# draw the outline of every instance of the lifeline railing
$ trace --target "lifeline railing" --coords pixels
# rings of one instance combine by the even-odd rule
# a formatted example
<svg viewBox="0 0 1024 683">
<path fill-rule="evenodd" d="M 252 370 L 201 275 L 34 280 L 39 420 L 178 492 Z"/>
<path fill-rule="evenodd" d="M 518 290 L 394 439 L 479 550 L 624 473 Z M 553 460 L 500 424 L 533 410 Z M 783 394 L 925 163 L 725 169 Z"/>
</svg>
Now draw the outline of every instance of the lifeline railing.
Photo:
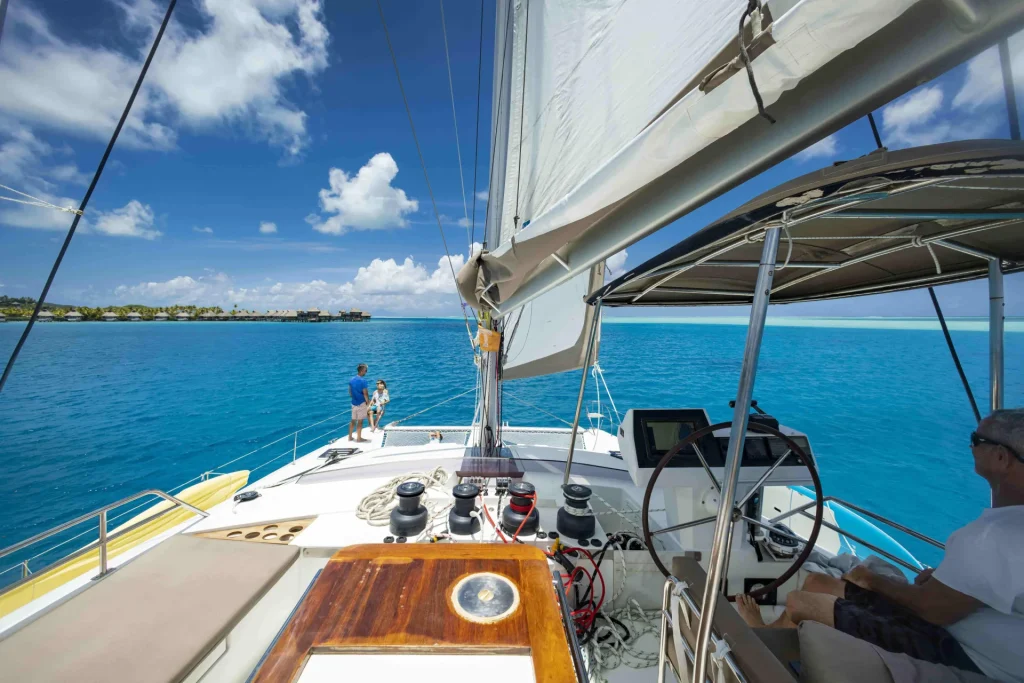
<svg viewBox="0 0 1024 683">
<path fill-rule="evenodd" d="M 347 409 L 318 421 L 304 426 L 223 463 L 217 465 L 188 480 L 169 488 L 170 493 L 179 492 L 191 484 L 206 480 L 210 477 L 225 472 L 227 467 L 246 459 L 272 446 L 290 440 L 294 443 L 290 447 L 250 469 L 250 474 L 290 455 L 295 462 L 298 450 L 348 426 L 349 420 L 344 420 L 342 424 L 303 442 L 298 444 L 298 437 L 307 430 L 343 416 L 349 416 L 351 411 Z M 62 540 L 58 543 L 27 559 L 0 570 L 0 577 L 20 567 L 22 577 L 15 583 L 0 587 L 0 594 L 20 584 L 33 573 L 29 563 L 39 558 L 52 553 L 62 546 L 74 541 L 88 534 L 87 530 Z M 108 511 L 151 494 L 164 496 L 168 494 L 152 489 L 140 493 L 107 506 L 104 510 Z M 0 552 L 0 559 L 34 543 L 39 539 L 35 536 Z M 91 513 L 65 524 L 52 533 L 57 533 L 82 523 L 97 513 Z M 47 568 L 58 562 L 72 560 L 91 548 L 88 547 L 58 558 L 46 566 Z M 148 503 L 143 503 L 110 517 L 107 521 L 112 521 L 126 516 L 144 507 Z M 44 532 L 43 537 L 54 535 Z M 35 570 L 36 574 L 46 568 Z"/>
<path fill-rule="evenodd" d="M 670 575 L 665 581 L 662 598 L 659 659 L 657 683 L 665 683 L 665 665 L 672 663 L 667 659 L 668 635 L 669 626 L 675 632 L 679 628 L 670 610 L 671 598 L 673 594 L 679 597 L 684 607 L 684 615 L 692 631 L 692 618 L 701 619 L 701 611 L 689 591 L 689 584 Z M 728 668 L 735 680 L 741 683 L 748 683 L 746 678 L 733 657 L 725 640 L 711 633 L 711 640 L 714 647 L 712 658 L 717 664 L 719 670 L 715 676 L 707 673 L 707 681 L 725 681 L 724 670 Z M 685 656 L 691 666 L 695 663 L 695 654 L 684 633 L 680 632 L 679 640 L 682 645 Z M 673 670 L 678 680 L 684 680 L 678 671 Z"/>
<path fill-rule="evenodd" d="M 170 494 L 157 489 L 148 489 L 83 515 L 0 550 L 0 558 L 7 556 L 63 531 L 98 517 L 99 539 L 62 559 L 66 562 L 99 548 L 99 577 L 108 573 L 108 546 L 109 542 L 178 507 L 182 507 L 205 518 L 210 514 Z M 158 496 L 170 502 L 171 506 L 118 531 L 108 536 L 107 523 L 107 513 L 111 510 L 146 496 Z M 23 566 L 23 575 L 19 581 L 0 589 L 0 594 L 12 590 L 32 576 L 27 570 L 27 561 L 13 567 Z"/>
<path fill-rule="evenodd" d="M 855 512 L 887 525 L 914 538 L 944 550 L 946 546 L 939 541 L 862 507 L 848 502 L 834 496 L 827 496 L 822 499 L 824 503 L 834 502 Z M 916 567 L 902 559 L 851 533 L 823 519 L 822 525 L 856 542 L 886 558 L 916 573 L 922 571 L 921 567 Z M 812 501 L 794 508 L 770 520 L 770 524 L 775 525 L 780 521 L 796 514 L 801 514 L 805 517 L 813 519 L 806 511 L 816 504 Z M 776 529 L 777 533 L 787 536 L 790 535 Z M 807 540 L 794 536 L 796 540 L 803 542 Z"/>
</svg>

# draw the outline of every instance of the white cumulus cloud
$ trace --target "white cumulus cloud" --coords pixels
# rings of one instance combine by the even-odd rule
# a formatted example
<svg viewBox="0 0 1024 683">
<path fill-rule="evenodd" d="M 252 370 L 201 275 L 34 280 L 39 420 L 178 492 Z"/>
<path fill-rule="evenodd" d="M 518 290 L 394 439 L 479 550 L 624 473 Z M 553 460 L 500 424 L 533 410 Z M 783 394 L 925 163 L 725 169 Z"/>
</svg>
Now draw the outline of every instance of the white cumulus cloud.
<svg viewBox="0 0 1024 683">
<path fill-rule="evenodd" d="M 418 210 L 418 202 L 414 199 L 409 199 L 404 191 L 391 185 L 400 170 L 391 155 L 387 153 L 377 153 L 353 176 L 338 168 L 331 168 L 329 172 L 329 187 L 319 191 L 321 215 L 312 214 L 306 218 L 314 229 L 325 234 L 341 235 L 351 230 L 374 230 L 405 227 L 409 224 L 405 216 Z"/>
<path fill-rule="evenodd" d="M 193 227 L 193 231 L 198 233 L 207 234 L 213 234 L 213 229 L 209 227 Z"/>
<path fill-rule="evenodd" d="M 322 20 L 320 0 L 197 0 L 194 5 L 180 10 L 169 27 L 121 137 L 122 143 L 132 147 L 166 149 L 176 146 L 177 128 L 183 125 L 198 129 L 226 123 L 238 123 L 244 130 L 283 148 L 289 156 L 299 154 L 308 142 L 304 113 L 287 98 L 283 88 L 297 75 L 312 77 L 327 67 L 328 32 Z M 4 83 L 4 95 L 0 100 L 0 111 L 25 121 L 104 140 L 110 137 L 165 9 L 152 0 L 115 0 L 128 30 L 122 34 L 130 46 L 112 48 L 114 41 L 78 40 L 55 35 L 46 16 L 25 2 L 11 9 L 0 59 L 0 82 Z M 192 11 L 188 22 L 182 20 L 184 9 Z"/>
<path fill-rule="evenodd" d="M 277 227 L 275 223 L 265 221 L 260 223 L 259 228 L 259 232 L 262 234 L 274 234 L 278 232 Z"/>
<path fill-rule="evenodd" d="M 838 151 L 838 139 L 837 135 L 833 134 L 811 145 L 794 156 L 795 160 L 802 162 L 820 158 L 834 158 Z"/>
<path fill-rule="evenodd" d="M 153 229 L 153 225 L 155 217 L 151 207 L 136 200 L 131 200 L 123 207 L 106 212 L 99 211 L 94 214 L 95 223 L 93 229 L 99 233 L 112 236 L 137 237 L 149 240 L 153 240 L 162 235 L 160 231 Z"/>
<path fill-rule="evenodd" d="M 351 280 L 344 282 L 331 282 L 321 279 L 293 282 L 279 281 L 247 286 L 239 284 L 224 272 L 209 272 L 198 276 L 180 275 L 165 281 L 155 281 L 119 286 L 112 293 L 118 300 L 157 305 L 186 304 L 231 306 L 235 305 L 262 310 L 317 307 L 332 309 L 356 307 L 380 313 L 404 314 L 429 312 L 450 313 L 458 311 L 458 300 L 452 278 L 452 268 L 457 272 L 465 260 L 464 254 L 457 254 L 449 261 L 447 257 L 440 258 L 433 269 L 408 257 L 401 261 L 378 258 L 359 268 Z"/>
</svg>

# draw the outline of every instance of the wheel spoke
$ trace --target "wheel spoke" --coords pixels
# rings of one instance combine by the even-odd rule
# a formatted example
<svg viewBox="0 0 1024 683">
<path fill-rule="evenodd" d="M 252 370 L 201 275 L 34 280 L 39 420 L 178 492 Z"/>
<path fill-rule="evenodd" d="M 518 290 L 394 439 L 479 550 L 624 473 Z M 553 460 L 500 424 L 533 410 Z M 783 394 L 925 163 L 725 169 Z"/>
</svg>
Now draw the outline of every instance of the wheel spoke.
<svg viewBox="0 0 1024 683">
<path fill-rule="evenodd" d="M 716 520 L 716 516 L 711 516 L 703 518 L 651 531 L 651 536 L 680 530 L 688 528 L 694 527 L 713 522 Z"/>
<path fill-rule="evenodd" d="M 766 471 L 746 494 L 742 498 L 737 504 L 738 508 L 742 509 L 749 500 L 764 484 L 767 480 L 788 457 L 792 454 L 792 450 L 788 449 L 781 457 L 776 460 L 770 468 Z"/>
<path fill-rule="evenodd" d="M 807 539 L 782 530 L 759 521 L 745 515 L 741 518 L 745 521 L 765 529 L 769 531 L 796 541 L 800 543 L 807 543 Z"/>
<path fill-rule="evenodd" d="M 692 445 L 707 475 L 710 479 L 717 492 L 721 493 L 721 486 L 712 472 L 698 444 L 695 441 Z"/>
</svg>

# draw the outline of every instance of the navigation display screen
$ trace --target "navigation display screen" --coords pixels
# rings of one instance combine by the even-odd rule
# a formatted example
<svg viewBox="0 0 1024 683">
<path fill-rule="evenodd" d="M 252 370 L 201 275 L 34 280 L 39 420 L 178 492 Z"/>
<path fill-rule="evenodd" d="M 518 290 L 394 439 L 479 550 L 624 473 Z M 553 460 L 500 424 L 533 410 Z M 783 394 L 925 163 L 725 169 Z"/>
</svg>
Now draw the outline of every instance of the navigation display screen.
<svg viewBox="0 0 1024 683">
<path fill-rule="evenodd" d="M 644 411 L 638 415 L 635 431 L 637 441 L 636 448 L 640 467 L 655 467 L 664 455 L 672 449 L 682 440 L 699 429 L 706 427 L 708 423 L 702 411 L 697 410 L 659 411 Z M 717 443 L 713 436 L 709 435 L 699 441 L 699 448 L 711 467 L 721 466 L 722 462 Z M 669 465 L 671 467 L 702 467 L 692 444 L 681 450 Z"/>
</svg>

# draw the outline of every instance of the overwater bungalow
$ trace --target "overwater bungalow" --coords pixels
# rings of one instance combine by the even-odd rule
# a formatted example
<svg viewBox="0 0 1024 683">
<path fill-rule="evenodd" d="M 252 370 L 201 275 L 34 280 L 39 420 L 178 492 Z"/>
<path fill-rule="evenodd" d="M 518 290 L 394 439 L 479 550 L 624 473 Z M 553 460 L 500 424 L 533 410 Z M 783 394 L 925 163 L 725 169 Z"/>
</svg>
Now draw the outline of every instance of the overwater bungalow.
<svg viewBox="0 0 1024 683">
<path fill-rule="evenodd" d="M 297 322 L 299 319 L 299 311 L 293 310 L 288 310 L 283 312 L 281 319 L 286 322 Z"/>
<path fill-rule="evenodd" d="M 331 321 L 332 317 L 331 313 L 325 310 L 320 312 L 318 317 L 320 322 L 327 322 Z"/>
<path fill-rule="evenodd" d="M 369 321 L 371 317 L 371 313 L 369 312 L 365 312 L 365 311 L 361 313 L 361 320 L 364 321 Z"/>
<path fill-rule="evenodd" d="M 251 312 L 244 310 L 238 310 L 231 315 L 231 319 L 236 320 L 251 320 Z"/>
<path fill-rule="evenodd" d="M 199 315 L 198 318 L 201 321 L 213 321 L 219 319 L 219 314 L 211 311 L 207 311 Z"/>
<path fill-rule="evenodd" d="M 189 313 L 184 311 L 179 311 L 175 316 L 175 321 L 187 321 L 192 319 L 192 317 Z"/>
<path fill-rule="evenodd" d="M 72 310 L 64 315 L 64 320 L 68 322 L 78 322 L 82 321 L 84 317 L 81 313 L 76 310 Z"/>
<path fill-rule="evenodd" d="M 6 322 L 6 316 L 2 313 L 0 313 L 0 323 L 5 322 Z"/>
<path fill-rule="evenodd" d="M 154 321 L 166 321 L 170 319 L 170 315 L 162 310 L 154 315 Z"/>
<path fill-rule="evenodd" d="M 126 316 L 128 321 L 137 322 L 143 319 L 141 314 L 135 311 L 130 311 Z"/>
<path fill-rule="evenodd" d="M 255 321 L 263 321 L 267 319 L 267 314 L 261 312 L 255 311 L 251 311 L 251 319 Z"/>
<path fill-rule="evenodd" d="M 37 317 L 37 322 L 52 322 L 54 318 L 53 314 L 51 312 L 42 310 Z"/>
<path fill-rule="evenodd" d="M 101 314 L 101 320 L 107 322 L 116 321 L 118 320 L 118 316 L 115 312 L 108 311 Z"/>
</svg>

